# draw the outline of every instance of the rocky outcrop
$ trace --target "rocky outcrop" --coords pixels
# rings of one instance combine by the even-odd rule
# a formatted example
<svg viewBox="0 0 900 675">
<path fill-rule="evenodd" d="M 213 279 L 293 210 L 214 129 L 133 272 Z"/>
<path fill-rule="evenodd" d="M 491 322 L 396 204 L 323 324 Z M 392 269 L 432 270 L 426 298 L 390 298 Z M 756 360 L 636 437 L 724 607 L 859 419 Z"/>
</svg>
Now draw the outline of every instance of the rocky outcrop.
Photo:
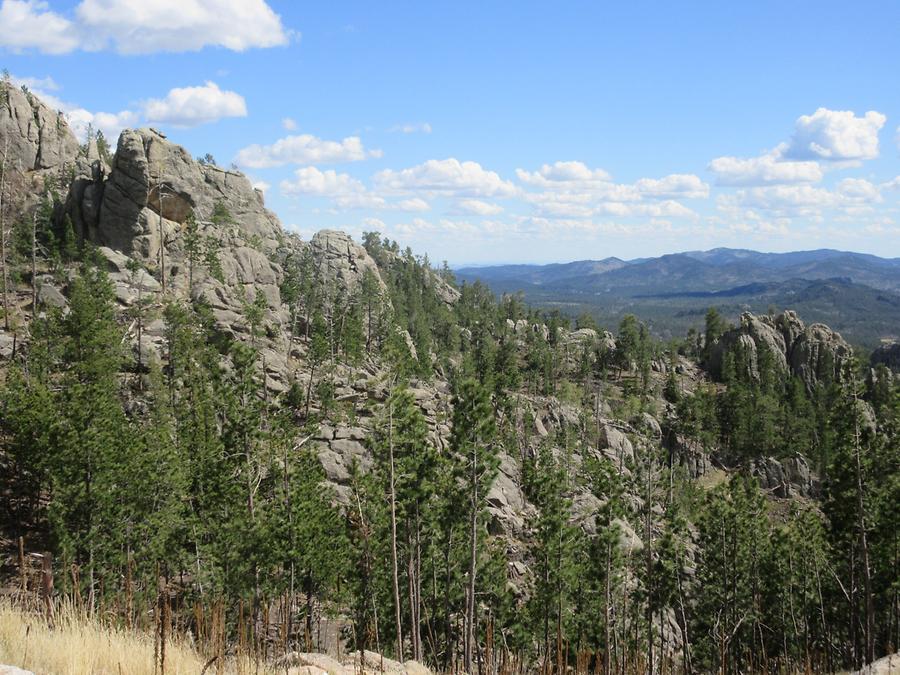
<svg viewBox="0 0 900 675">
<path fill-rule="evenodd" d="M 668 448 L 675 463 L 681 466 L 689 477 L 695 479 L 705 475 L 712 469 L 712 465 L 709 452 L 704 448 L 702 443 L 696 439 L 680 434 L 672 434 L 668 442 Z"/>
<path fill-rule="evenodd" d="M 378 266 L 363 246 L 357 243 L 346 233 L 335 230 L 321 230 L 314 235 L 308 244 L 320 275 L 325 281 L 333 284 L 343 292 L 350 292 L 357 289 L 361 284 L 366 272 L 370 272 L 382 291 L 386 289 L 378 270 Z"/>
<path fill-rule="evenodd" d="M 790 373 L 803 379 L 808 389 L 812 389 L 821 379 L 840 378 L 844 364 L 852 357 L 852 347 L 836 332 L 822 324 L 804 325 L 795 312 L 789 310 L 774 318 L 769 316 L 758 316 L 748 313 L 742 314 L 739 326 L 724 333 L 709 349 L 707 367 L 713 377 L 721 378 L 726 354 L 732 354 L 735 358 L 735 367 L 742 370 L 755 379 L 759 378 L 759 368 L 764 352 L 778 372 Z"/>
<path fill-rule="evenodd" d="M 36 97 L 9 83 L 0 83 L 0 149 L 7 147 L 7 169 L 23 173 L 57 170 L 74 162 L 79 150 L 78 142 L 68 125 L 62 112 L 53 110 Z"/>
<path fill-rule="evenodd" d="M 230 222 L 217 222 L 223 236 L 238 236 L 252 241 L 262 250 L 273 253 L 282 237 L 280 224 L 275 216 L 265 209 L 262 196 L 243 174 L 196 162 L 185 149 L 168 141 L 164 135 L 152 128 L 122 131 L 108 177 L 97 163 L 92 167 L 92 185 L 102 184 L 99 210 L 95 204 L 100 193 L 89 193 L 90 204 L 78 203 L 85 236 L 99 244 L 148 260 L 157 260 L 161 244 L 168 246 L 177 239 L 189 215 L 193 213 L 198 221 L 209 223 L 217 217 L 217 206 L 230 216 Z"/>
<path fill-rule="evenodd" d="M 379 673 L 398 675 L 431 675 L 431 670 L 418 662 L 411 660 L 401 663 L 372 651 L 367 650 L 363 652 L 352 652 L 347 654 L 341 662 L 327 655 L 318 653 L 292 652 L 276 660 L 273 665 L 291 675 L 363 675 Z"/>
<path fill-rule="evenodd" d="M 874 350 L 870 358 L 870 362 L 872 366 L 883 365 L 895 373 L 900 373 L 900 343 L 896 342 L 888 344 L 883 344 Z"/>
<path fill-rule="evenodd" d="M 807 327 L 792 344 L 789 354 L 789 362 L 792 373 L 802 378 L 808 389 L 812 389 L 816 382 L 825 379 L 841 379 L 843 366 L 852 358 L 852 349 L 837 332 L 822 324 L 817 323 Z"/>
<path fill-rule="evenodd" d="M 898 652 L 880 659 L 864 667 L 861 670 L 855 671 L 850 675 L 897 675 L 900 671 L 900 652 Z"/>
<path fill-rule="evenodd" d="M 779 461 L 770 457 L 766 457 L 751 461 L 750 472 L 759 480 L 761 488 L 781 498 L 787 498 L 796 496 L 811 497 L 818 495 L 818 479 L 812 472 L 806 460 L 801 455 Z"/>
<path fill-rule="evenodd" d="M 33 95 L 7 82 L 0 81 L 0 161 L 4 166 L 3 190 L 10 200 L 3 204 L 7 214 L 24 212 L 36 205 L 48 186 L 57 189 L 64 193 L 69 181 L 69 171 L 74 168 L 79 151 L 79 144 L 61 112 L 52 109 Z"/>
<path fill-rule="evenodd" d="M 139 293 L 157 294 L 164 284 L 167 292 L 176 296 L 201 298 L 210 306 L 218 329 L 228 335 L 248 335 L 249 327 L 244 317 L 245 307 L 260 295 L 265 301 L 264 325 L 277 328 L 272 333 L 277 335 L 289 319 L 280 297 L 281 267 L 275 261 L 281 248 L 301 245 L 283 233 L 277 218 L 265 208 L 262 196 L 242 174 L 195 161 L 185 149 L 170 142 L 164 135 L 152 129 L 123 130 L 109 167 L 91 145 L 85 157 L 79 158 L 65 207 L 76 229 L 86 239 L 98 245 L 108 265 L 120 304 L 132 306 Z M 267 367 L 274 377 L 268 382 L 275 391 L 287 387 L 286 346 L 270 342 L 264 348 Z M 217 260 L 219 269 L 213 270 L 204 259 L 189 263 L 186 237 L 187 225 L 191 214 L 198 223 L 198 235 Z"/>
</svg>

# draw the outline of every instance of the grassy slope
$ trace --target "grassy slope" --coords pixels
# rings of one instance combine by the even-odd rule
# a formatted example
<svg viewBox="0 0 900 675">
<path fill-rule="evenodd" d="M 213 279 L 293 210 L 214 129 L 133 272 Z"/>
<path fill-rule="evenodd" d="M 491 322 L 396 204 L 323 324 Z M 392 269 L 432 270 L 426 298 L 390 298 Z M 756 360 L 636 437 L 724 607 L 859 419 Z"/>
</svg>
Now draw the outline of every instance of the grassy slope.
<svg viewBox="0 0 900 675">
<path fill-rule="evenodd" d="M 63 607 L 57 615 L 56 625 L 52 627 L 38 614 L 25 611 L 6 600 L 0 600 L 0 664 L 11 665 L 42 674 L 59 675 L 86 675 L 100 673 L 139 675 L 154 675 L 154 641 L 151 635 L 102 625 L 98 622 L 89 620 L 71 608 Z M 166 647 L 166 673 L 170 675 L 199 675 L 207 660 L 184 642 L 170 642 Z M 264 673 L 272 672 L 249 663 L 241 664 L 231 661 L 225 672 Z M 207 672 L 216 672 L 212 666 Z"/>
</svg>

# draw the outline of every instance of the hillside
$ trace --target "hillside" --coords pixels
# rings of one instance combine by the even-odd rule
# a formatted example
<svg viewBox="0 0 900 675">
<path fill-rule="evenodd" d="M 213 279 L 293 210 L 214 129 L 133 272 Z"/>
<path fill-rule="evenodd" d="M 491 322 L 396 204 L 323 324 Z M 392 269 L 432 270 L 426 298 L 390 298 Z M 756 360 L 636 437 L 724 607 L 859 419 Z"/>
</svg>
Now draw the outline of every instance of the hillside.
<svg viewBox="0 0 900 675">
<path fill-rule="evenodd" d="M 0 327 L 0 583 L 5 593 L 47 613 L 66 607 L 130 635 L 152 636 L 153 672 L 166 671 L 166 644 L 192 643 L 187 659 L 316 670 L 292 653 L 322 652 L 361 672 L 558 672 L 751 672 L 853 668 L 893 651 L 898 627 L 896 534 L 900 529 L 900 387 L 889 355 L 867 367 L 839 331 L 795 312 L 741 313 L 730 323 L 706 308 L 700 332 L 662 343 L 639 317 L 624 318 L 613 333 L 582 325 L 455 279 L 375 232 L 358 242 L 343 232 L 323 229 L 307 240 L 286 232 L 244 174 L 198 161 L 155 129 L 126 129 L 110 153 L 92 139 L 82 147 L 42 103 L 11 91 L 0 111 L 0 141 L 15 149 L 4 177 L 3 323 Z M 801 280 L 796 269 L 845 269 L 843 257 L 819 252 L 763 266 L 750 254 L 717 252 L 629 262 L 615 260 L 509 271 L 505 283 L 564 289 L 611 279 L 653 306 L 708 301 L 712 278 L 729 280 L 724 296 L 736 312 L 744 297 L 801 298 L 804 306 L 856 326 L 838 307 L 853 300 L 862 312 L 893 299 L 870 300 L 871 287 L 842 279 Z M 40 162 L 47 124 L 55 125 L 60 154 L 48 168 Z M 779 281 L 755 281 L 734 271 L 736 264 L 778 270 Z"/>
<path fill-rule="evenodd" d="M 713 249 L 628 261 L 610 259 L 538 266 L 517 265 L 460 269 L 455 272 L 461 281 L 481 280 L 497 293 L 523 292 L 529 302 L 546 307 L 557 307 L 572 315 L 588 312 L 604 325 L 616 325 L 626 313 L 633 313 L 648 321 L 657 335 L 666 339 L 684 335 L 690 327 L 700 328 L 705 311 L 712 306 L 734 321 L 744 310 L 759 313 L 792 309 L 813 320 L 831 324 L 853 343 L 872 350 L 883 339 L 897 338 L 900 324 L 900 260 L 831 250 L 821 250 L 787 253 L 767 253 L 730 249 Z"/>
</svg>

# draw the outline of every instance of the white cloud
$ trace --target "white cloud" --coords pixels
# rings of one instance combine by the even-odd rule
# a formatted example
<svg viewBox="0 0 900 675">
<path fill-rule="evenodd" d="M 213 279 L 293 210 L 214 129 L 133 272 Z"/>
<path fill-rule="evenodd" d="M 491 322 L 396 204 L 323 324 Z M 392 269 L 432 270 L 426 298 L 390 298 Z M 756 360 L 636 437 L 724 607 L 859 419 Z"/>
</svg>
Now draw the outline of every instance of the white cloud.
<svg viewBox="0 0 900 675">
<path fill-rule="evenodd" d="M 576 161 L 557 161 L 552 165 L 544 164 L 538 172 L 530 172 L 517 168 L 516 173 L 520 181 L 530 186 L 545 189 L 568 190 L 576 189 L 581 190 L 607 184 L 611 182 L 611 176 L 602 169 L 590 169 L 584 163 Z"/>
<path fill-rule="evenodd" d="M 280 185 L 283 193 L 295 195 L 301 194 L 332 197 L 364 192 L 366 187 L 358 180 L 349 175 L 331 170 L 322 171 L 314 166 L 300 168 L 295 171 L 293 180 L 283 180 Z"/>
<path fill-rule="evenodd" d="M 725 212 L 746 208 L 763 210 L 786 216 L 798 216 L 816 218 L 822 218 L 830 210 L 841 213 L 859 214 L 871 211 L 875 204 L 881 203 L 883 199 L 877 186 L 864 179 L 847 178 L 839 182 L 833 190 L 807 185 L 779 185 L 738 190 L 734 195 L 724 195 L 719 198 L 719 208 Z"/>
<path fill-rule="evenodd" d="M 422 133 L 429 134 L 432 132 L 432 128 L 430 124 L 426 122 L 422 123 L 409 123 L 396 125 L 387 130 L 392 133 L 401 133 L 405 134 Z"/>
<path fill-rule="evenodd" d="M 582 162 L 570 161 L 543 165 L 536 173 L 517 168 L 517 176 L 522 183 L 539 190 L 524 193 L 524 200 L 535 207 L 537 215 L 558 219 L 588 219 L 598 216 L 666 218 L 664 217 L 697 217 L 694 212 L 675 199 L 706 199 L 709 195 L 710 187 L 694 174 L 673 174 L 660 178 L 642 178 L 631 184 L 614 183 L 608 173 L 601 169 L 591 169 Z"/>
<path fill-rule="evenodd" d="M 15 86 L 24 86 L 37 95 L 42 98 L 46 98 L 51 96 L 46 92 L 58 91 L 60 88 L 52 77 L 39 78 L 33 77 L 17 77 L 10 74 L 10 79 Z"/>
<path fill-rule="evenodd" d="M 501 213 L 504 209 L 500 205 L 491 203 L 476 199 L 461 199 L 456 203 L 456 207 L 460 212 L 483 216 L 494 215 Z"/>
<path fill-rule="evenodd" d="M 461 162 L 453 157 L 443 160 L 429 160 L 417 166 L 397 171 L 389 169 L 378 172 L 374 178 L 375 185 L 385 191 L 401 194 L 416 191 L 449 195 L 461 195 L 479 197 L 512 197 L 518 192 L 512 183 L 501 178 L 497 173 L 484 169 L 478 162 L 469 161 Z"/>
<path fill-rule="evenodd" d="M 63 109 L 67 120 L 75 135 L 82 143 L 86 140 L 88 127 L 102 131 L 109 143 L 114 146 L 119 135 L 124 128 L 133 127 L 137 125 L 139 118 L 135 112 L 126 110 L 117 113 L 97 112 L 92 112 L 80 107 L 70 107 Z"/>
<path fill-rule="evenodd" d="M 845 178 L 836 185 L 836 193 L 846 200 L 868 203 L 880 203 L 882 199 L 879 188 L 867 180 L 855 178 Z"/>
<path fill-rule="evenodd" d="M 867 111 L 863 117 L 858 117 L 851 111 L 835 111 L 820 107 L 814 114 L 801 116 L 796 122 L 795 131 L 785 151 L 785 157 L 796 159 L 811 159 L 831 161 L 856 161 L 876 158 L 879 153 L 878 134 L 886 121 L 886 116 L 876 111 Z"/>
<path fill-rule="evenodd" d="M 289 117 L 284 117 L 281 122 L 282 126 L 285 130 L 292 131 L 297 129 L 297 124 L 295 120 Z"/>
<path fill-rule="evenodd" d="M 111 43 L 119 53 L 128 54 L 195 51 L 208 46 L 216 46 L 239 52 L 252 48 L 261 48 L 287 45 L 290 39 L 290 32 L 285 29 L 280 18 L 264 0 L 152 0 L 82 0 L 76 10 L 76 16 L 85 33 L 84 47 L 91 49 L 103 48 Z"/>
<path fill-rule="evenodd" d="M 386 226 L 385 222 L 377 218 L 371 217 L 367 217 L 363 219 L 363 225 L 373 231 L 381 232 L 385 230 Z"/>
<path fill-rule="evenodd" d="M 151 99 L 145 104 L 144 115 L 150 123 L 170 124 L 179 127 L 191 127 L 215 121 L 227 117 L 245 117 L 247 113 L 246 103 L 243 97 L 235 92 L 220 89 L 216 83 L 209 81 L 202 86 L 175 88 L 171 89 L 164 99 Z"/>
<path fill-rule="evenodd" d="M 430 206 L 425 200 L 418 198 L 408 199 L 390 203 L 382 195 L 369 191 L 361 181 L 347 174 L 329 170 L 324 171 L 312 166 L 297 169 L 292 180 L 283 180 L 280 185 L 281 191 L 287 195 L 305 195 L 328 198 L 340 209 L 353 209 L 362 208 L 382 210 L 395 210 L 411 212 L 429 211 Z"/>
<path fill-rule="evenodd" d="M 900 190 L 900 175 L 891 180 L 881 184 L 880 187 L 881 189 L 896 190 Z"/>
<path fill-rule="evenodd" d="M 252 168 L 267 168 L 281 166 L 288 164 L 310 164 L 337 163 L 359 161 L 372 157 L 380 157 L 382 153 L 378 150 L 366 150 L 359 137 L 354 136 L 345 138 L 341 141 L 327 141 L 308 134 L 287 136 L 268 146 L 253 144 L 239 151 L 235 160 L 237 164 Z"/>
<path fill-rule="evenodd" d="M 606 200 L 589 193 L 561 193 L 546 191 L 526 194 L 525 200 L 535 206 L 537 213 L 542 216 L 557 218 L 589 218 L 599 215 L 622 217 L 694 217 L 696 213 L 677 201 L 669 199 L 651 202 Z"/>
<path fill-rule="evenodd" d="M 758 157 L 746 159 L 728 156 L 719 157 L 711 161 L 708 168 L 716 174 L 717 184 L 724 186 L 753 186 L 771 184 L 812 183 L 820 181 L 824 174 L 819 164 L 814 161 L 782 161 L 780 151 L 776 150 Z"/>
<path fill-rule="evenodd" d="M 705 198 L 709 196 L 709 186 L 697 176 L 692 174 L 672 174 L 659 179 L 643 178 L 638 180 L 635 185 L 642 195 L 655 198 Z"/>
<path fill-rule="evenodd" d="M 122 54 L 196 51 L 208 46 L 215 46 L 237 51 L 253 48 L 281 46 L 289 43 L 292 33 L 283 26 L 280 18 L 264 0 L 99 0 L 82 0 L 75 9 L 73 17 L 69 18 L 51 10 L 43 0 L 2 0 L 0 7 L 0 45 L 16 52 L 33 49 L 50 54 L 63 54 L 79 49 L 94 51 L 111 47 Z"/>
<path fill-rule="evenodd" d="M 61 54 L 69 52 L 76 48 L 79 43 L 76 27 L 67 19 L 59 14 L 48 9 L 48 3 L 41 0 L 2 0 L 0 7 L 0 45 L 15 53 L 33 49 L 49 54 Z"/>
<path fill-rule="evenodd" d="M 430 206 L 428 202 L 423 199 L 417 197 L 415 198 L 405 199 L 397 202 L 393 205 L 398 210 L 410 212 L 421 212 L 430 210 Z"/>
</svg>

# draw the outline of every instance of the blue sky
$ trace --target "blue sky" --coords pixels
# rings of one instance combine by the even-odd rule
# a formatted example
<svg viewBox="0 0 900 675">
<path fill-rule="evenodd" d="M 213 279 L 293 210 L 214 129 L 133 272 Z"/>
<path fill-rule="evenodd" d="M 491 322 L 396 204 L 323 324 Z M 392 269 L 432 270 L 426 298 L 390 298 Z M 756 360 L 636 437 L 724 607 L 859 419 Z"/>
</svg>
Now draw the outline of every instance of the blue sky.
<svg viewBox="0 0 900 675">
<path fill-rule="evenodd" d="M 209 152 L 224 166 L 234 162 L 258 184 L 285 226 L 306 236 L 325 226 L 355 233 L 373 229 L 450 264 L 645 256 L 718 245 L 777 250 L 832 247 L 900 257 L 900 43 L 900 4 L 887 2 L 558 2 L 265 2 L 261 0 L 86 0 L 63 2 L 0 0 L 0 62 L 14 77 L 65 110 L 78 130 L 89 122 L 113 136 L 124 126 L 155 125 L 196 156 Z"/>
</svg>

